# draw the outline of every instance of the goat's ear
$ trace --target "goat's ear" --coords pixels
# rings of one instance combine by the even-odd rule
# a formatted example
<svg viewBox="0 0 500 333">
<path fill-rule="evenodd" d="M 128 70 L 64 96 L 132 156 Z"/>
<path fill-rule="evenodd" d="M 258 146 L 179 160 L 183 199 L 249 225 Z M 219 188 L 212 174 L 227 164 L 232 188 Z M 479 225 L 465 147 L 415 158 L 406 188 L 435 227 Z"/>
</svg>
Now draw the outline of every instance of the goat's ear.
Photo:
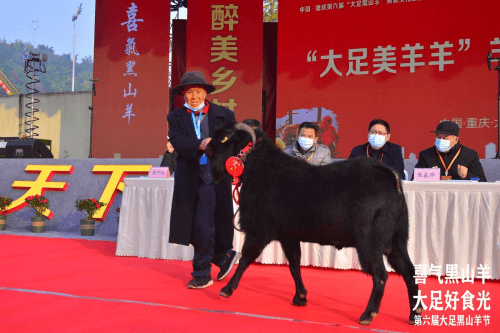
<svg viewBox="0 0 500 333">
<path fill-rule="evenodd" d="M 244 130 L 237 130 L 234 134 L 238 142 L 248 141 L 252 141 L 252 137 L 251 134 Z"/>
<path fill-rule="evenodd" d="M 258 129 L 255 129 L 254 131 L 256 135 L 256 140 L 258 141 L 264 138 L 267 138 L 267 134 L 262 130 Z"/>
</svg>

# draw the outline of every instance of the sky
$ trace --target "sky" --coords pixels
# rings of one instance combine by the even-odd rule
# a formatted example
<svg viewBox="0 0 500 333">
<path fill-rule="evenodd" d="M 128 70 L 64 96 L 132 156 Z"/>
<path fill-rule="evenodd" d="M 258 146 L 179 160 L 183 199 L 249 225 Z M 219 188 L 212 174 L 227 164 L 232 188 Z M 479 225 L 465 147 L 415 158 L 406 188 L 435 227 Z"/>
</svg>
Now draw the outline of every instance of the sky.
<svg viewBox="0 0 500 333">
<path fill-rule="evenodd" d="M 73 54 L 73 43 L 74 23 L 72 19 L 80 4 L 82 4 L 82 10 L 76 21 L 76 43 L 75 52 L 78 56 L 77 59 L 81 59 L 86 56 L 93 56 L 94 38 L 95 4 L 95 0 L 16 0 L 12 1 L 4 0 L 0 6 L 2 14 L 2 28 L 0 32 L 0 40 L 4 38 L 9 44 L 17 39 L 25 42 L 30 42 L 35 45 L 42 44 L 54 48 L 55 54 L 59 55 L 66 54 Z M 186 18 L 186 10 L 182 9 L 179 18 Z M 171 13 L 172 17 L 177 13 Z"/>
</svg>

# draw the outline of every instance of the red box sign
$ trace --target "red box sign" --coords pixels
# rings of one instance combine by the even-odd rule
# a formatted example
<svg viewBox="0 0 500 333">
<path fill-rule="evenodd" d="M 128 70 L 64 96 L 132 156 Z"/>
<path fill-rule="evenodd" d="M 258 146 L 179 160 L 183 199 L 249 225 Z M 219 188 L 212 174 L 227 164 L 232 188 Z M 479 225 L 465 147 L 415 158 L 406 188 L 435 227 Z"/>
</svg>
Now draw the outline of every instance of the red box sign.
<svg viewBox="0 0 500 333">
<path fill-rule="evenodd" d="M 233 110 L 238 121 L 248 118 L 261 119 L 262 101 L 262 56 L 263 4 L 262 0 L 226 0 L 222 1 L 208 0 L 190 0 L 188 6 L 187 47 L 187 71 L 201 71 L 204 75 L 207 82 L 213 84 L 217 90 L 210 94 L 207 99 Z"/>
<path fill-rule="evenodd" d="M 496 57 L 500 56 L 500 32 L 498 25 L 500 2 L 493 0 L 476 1 L 464 0 L 440 0 L 326 1 L 316 0 L 310 1 L 289 0 L 280 2 L 278 40 L 277 134 L 287 145 L 293 141 L 297 124 L 303 121 L 315 121 L 321 125 L 321 135 L 336 157 L 347 157 L 354 146 L 367 142 L 368 123 L 375 118 L 385 119 L 391 126 L 391 140 L 404 147 L 405 158 L 434 144 L 434 134 L 430 133 L 442 119 L 451 120 L 459 124 L 461 142 L 477 151 L 481 158 L 485 158 L 485 145 L 496 141 L 498 132 L 497 105 L 498 76 L 496 72 L 487 68 L 486 55 L 490 49 Z"/>
<path fill-rule="evenodd" d="M 97 0 L 96 6 L 94 78 L 100 79 L 96 84 L 97 93 L 93 101 L 94 111 L 92 145 L 92 156 L 100 158 L 112 158 L 114 153 L 120 153 L 122 158 L 156 157 L 164 153 L 167 133 L 167 125 L 166 116 L 168 108 L 169 89 L 168 84 L 170 6 L 152 1 L 140 0 L 125 1 L 117 0 Z"/>
</svg>

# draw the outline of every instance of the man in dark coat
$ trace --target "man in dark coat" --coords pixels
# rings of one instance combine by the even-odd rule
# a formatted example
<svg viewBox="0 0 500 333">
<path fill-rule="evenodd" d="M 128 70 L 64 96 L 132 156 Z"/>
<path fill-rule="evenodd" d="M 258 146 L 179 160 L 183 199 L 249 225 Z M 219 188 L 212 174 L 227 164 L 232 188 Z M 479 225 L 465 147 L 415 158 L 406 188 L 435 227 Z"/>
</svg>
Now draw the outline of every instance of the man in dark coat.
<svg viewBox="0 0 500 333">
<path fill-rule="evenodd" d="M 436 133 L 436 137 L 435 146 L 429 148 L 420 152 L 418 161 L 415 168 L 439 168 L 441 171 L 441 179 L 468 180 L 475 178 L 482 182 L 487 181 L 477 152 L 461 144 L 458 137 L 460 128 L 456 123 L 449 121 L 443 121 L 437 126 L 436 130 L 431 132 Z"/>
<path fill-rule="evenodd" d="M 381 119 L 373 119 L 370 123 L 368 129 L 368 142 L 353 148 L 349 158 L 352 158 L 361 156 L 374 158 L 396 170 L 402 179 L 405 179 L 404 168 L 404 159 L 402 153 L 402 147 L 389 141 L 391 136 L 390 125 L 385 121 Z"/>
<path fill-rule="evenodd" d="M 181 107 L 169 113 L 168 120 L 170 131 L 170 141 L 178 154 L 170 223 L 170 237 L 169 242 L 185 245 L 193 244 L 194 250 L 192 280 L 188 283 L 188 288 L 196 289 L 208 287 L 213 284 L 211 276 L 211 262 L 221 268 L 217 278 L 221 280 L 226 277 L 240 256 L 238 252 L 232 251 L 234 230 L 232 222 L 233 210 L 231 191 L 231 181 L 228 176 L 215 184 L 212 178 L 210 161 L 205 154 L 206 146 L 210 141 L 215 129 L 227 122 L 235 120 L 234 113 L 228 109 L 209 102 L 205 100 L 206 95 L 214 91 L 216 87 L 206 83 L 201 72 L 188 72 L 183 75 L 180 85 L 173 88 L 174 93 L 183 95 L 186 103 Z"/>
</svg>

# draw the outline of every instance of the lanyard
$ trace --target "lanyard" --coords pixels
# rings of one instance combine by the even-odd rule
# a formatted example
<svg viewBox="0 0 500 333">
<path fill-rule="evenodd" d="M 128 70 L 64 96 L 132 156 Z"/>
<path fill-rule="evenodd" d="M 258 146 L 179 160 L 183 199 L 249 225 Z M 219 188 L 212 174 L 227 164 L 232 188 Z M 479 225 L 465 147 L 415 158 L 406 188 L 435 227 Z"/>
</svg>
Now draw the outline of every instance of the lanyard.
<svg viewBox="0 0 500 333">
<path fill-rule="evenodd" d="M 307 161 L 309 163 L 314 155 L 316 153 L 314 152 L 306 159 L 306 163 Z"/>
<path fill-rule="evenodd" d="M 371 157 L 369 155 L 368 146 L 367 144 L 367 148 L 366 151 L 367 153 L 367 157 Z M 380 160 L 381 163 L 384 155 L 384 152 L 382 152 Z"/>
<path fill-rule="evenodd" d="M 201 139 L 201 123 L 202 113 L 200 110 L 198 120 L 197 122 L 195 118 L 194 112 L 191 112 L 193 124 L 194 124 L 195 131 L 198 139 Z"/>
<path fill-rule="evenodd" d="M 437 149 L 436 147 L 436 149 L 437 153 L 440 159 L 442 164 L 445 169 L 445 175 L 448 176 L 448 172 L 452 165 L 459 155 L 461 151 L 461 147 L 447 168 L 446 166 L 443 159 L 441 155 Z"/>
<path fill-rule="evenodd" d="M 312 158 L 314 155 L 316 151 L 315 151 L 311 153 L 312 154 L 308 156 L 305 160 L 305 161 L 309 163 Z M 299 159 L 303 159 L 299 156 L 295 155 L 296 158 Z"/>
</svg>

